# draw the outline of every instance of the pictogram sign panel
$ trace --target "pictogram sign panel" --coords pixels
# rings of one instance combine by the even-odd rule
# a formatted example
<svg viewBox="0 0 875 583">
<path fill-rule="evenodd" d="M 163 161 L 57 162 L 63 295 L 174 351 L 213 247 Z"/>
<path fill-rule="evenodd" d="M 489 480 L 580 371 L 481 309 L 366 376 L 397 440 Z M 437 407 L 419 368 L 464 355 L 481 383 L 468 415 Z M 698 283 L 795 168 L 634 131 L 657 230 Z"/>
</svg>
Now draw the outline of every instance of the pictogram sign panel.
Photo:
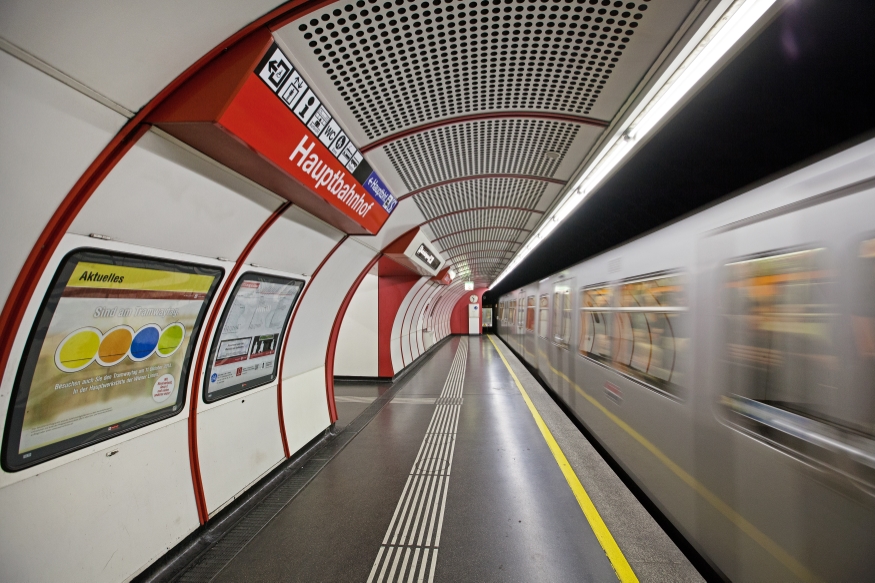
<svg viewBox="0 0 875 583">
<path fill-rule="evenodd" d="M 242 42 L 180 88 L 150 119 L 151 123 L 349 234 L 376 234 L 396 207 L 397 200 L 367 162 L 339 123 L 330 113 L 288 57 L 273 41 L 268 30 Z"/>
</svg>

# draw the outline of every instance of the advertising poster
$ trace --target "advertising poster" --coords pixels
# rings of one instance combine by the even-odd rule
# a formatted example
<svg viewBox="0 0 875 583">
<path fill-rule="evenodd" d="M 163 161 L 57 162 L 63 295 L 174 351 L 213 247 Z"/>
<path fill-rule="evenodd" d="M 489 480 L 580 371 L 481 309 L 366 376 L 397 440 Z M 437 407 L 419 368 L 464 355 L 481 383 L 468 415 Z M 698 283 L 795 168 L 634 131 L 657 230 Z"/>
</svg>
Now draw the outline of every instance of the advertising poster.
<svg viewBox="0 0 875 583">
<path fill-rule="evenodd" d="M 211 402 L 273 381 L 276 377 L 278 365 L 278 353 L 287 322 L 303 285 L 302 281 L 263 275 L 247 274 L 239 280 L 220 324 L 219 333 L 215 339 L 210 358 L 211 367 L 208 373 L 205 392 L 205 401 Z"/>
<path fill-rule="evenodd" d="M 107 438 L 151 418 L 172 415 L 182 407 L 191 344 L 197 332 L 207 302 L 221 274 L 221 270 L 94 252 L 80 252 L 68 258 L 60 271 L 38 321 L 32 344 L 28 347 L 17 391 L 12 436 L 16 447 L 7 447 L 7 460 L 25 465 L 81 444 Z"/>
<path fill-rule="evenodd" d="M 482 315 L 483 327 L 492 327 L 492 308 L 483 308 Z"/>
</svg>

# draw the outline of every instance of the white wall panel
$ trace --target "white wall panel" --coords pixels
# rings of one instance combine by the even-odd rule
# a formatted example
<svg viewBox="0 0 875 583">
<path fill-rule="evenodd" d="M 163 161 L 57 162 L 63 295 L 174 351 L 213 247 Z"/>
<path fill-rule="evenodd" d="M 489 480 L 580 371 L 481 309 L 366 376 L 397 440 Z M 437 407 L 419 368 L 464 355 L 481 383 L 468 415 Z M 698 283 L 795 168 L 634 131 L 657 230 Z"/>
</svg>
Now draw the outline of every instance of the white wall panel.
<svg viewBox="0 0 875 583">
<path fill-rule="evenodd" d="M 126 121 L 123 117 L 4 52 L 0 51 L 0 178 L 0 231 L 3 235 L 3 251 L 0 255 L 0 301 L 4 302 L 37 238 L 72 187 Z M 4 20 L 2 14 L 7 10 L 0 7 L 0 24 Z"/>
<path fill-rule="evenodd" d="M 187 424 L 183 416 L 174 423 L 112 447 L 119 452 L 111 457 L 100 451 L 6 487 L 0 496 L 0 515 L 4 518 L 0 534 L 0 582 L 20 582 L 115 583 L 125 580 L 160 556 L 199 525 L 191 480 L 188 451 Z"/>
<path fill-rule="evenodd" d="M 276 381 L 263 387 L 227 398 L 198 413 L 198 448 L 203 484 L 208 511 L 211 515 L 284 459 L 277 409 Z M 300 406 L 296 398 L 292 404 Z"/>
<path fill-rule="evenodd" d="M 378 279 L 377 275 L 367 274 L 363 280 L 348 306 L 340 331 L 337 344 L 335 360 L 335 375 L 344 376 L 363 376 L 374 377 L 378 376 Z"/>
<path fill-rule="evenodd" d="M 405 317 L 405 322 L 402 323 L 403 334 L 402 341 L 406 346 L 409 354 L 409 359 L 407 364 L 411 364 L 420 355 L 420 351 L 416 343 L 415 334 L 416 333 L 415 324 L 425 298 L 428 294 L 431 288 L 431 281 L 428 279 L 421 281 L 421 286 L 414 296 L 410 306 Z"/>
<path fill-rule="evenodd" d="M 392 357 L 393 373 L 396 374 L 412 362 L 413 358 L 407 340 L 410 328 L 404 325 L 409 323 L 410 313 L 416 300 L 424 286 L 429 281 L 429 277 L 421 277 L 410 289 L 401 303 L 394 317 L 390 342 L 393 347 L 390 353 Z M 393 348 L 397 346 L 398 351 Z"/>
<path fill-rule="evenodd" d="M 246 2 L 231 0 L 155 0 L 148 2 L 122 2 L 111 0 L 51 0 L 36 2 L 25 0 L 4 0 L 0 5 L 0 36 L 41 59 L 87 86 L 135 112 L 193 63 L 228 37 L 281 3 L 277 0 L 253 0 Z"/>
<path fill-rule="evenodd" d="M 290 331 L 289 340 L 284 358 L 284 377 L 295 376 L 325 365 L 329 336 L 340 305 L 353 283 L 374 256 L 375 252 L 352 239 L 347 239 L 325 263 L 317 277 L 310 282 L 311 288 L 300 302 L 295 321 Z M 323 377 L 322 383 L 325 390 Z"/>
<path fill-rule="evenodd" d="M 341 232 L 297 207 L 293 206 L 276 221 L 258 243 L 247 260 L 258 265 L 291 273 L 311 275 L 325 257 L 343 236 Z"/>
<path fill-rule="evenodd" d="M 204 256 L 236 259 L 256 231 L 281 203 L 281 199 L 193 152 L 150 131 L 126 155 L 97 189 L 71 226 L 70 231 L 79 234 L 99 233 L 125 242 Z"/>
<path fill-rule="evenodd" d="M 283 408 L 287 439 L 290 452 L 294 453 L 299 450 L 323 430 L 329 426 L 330 422 L 325 385 L 325 369 L 323 365 L 310 371 L 295 376 L 283 378 Z"/>
</svg>

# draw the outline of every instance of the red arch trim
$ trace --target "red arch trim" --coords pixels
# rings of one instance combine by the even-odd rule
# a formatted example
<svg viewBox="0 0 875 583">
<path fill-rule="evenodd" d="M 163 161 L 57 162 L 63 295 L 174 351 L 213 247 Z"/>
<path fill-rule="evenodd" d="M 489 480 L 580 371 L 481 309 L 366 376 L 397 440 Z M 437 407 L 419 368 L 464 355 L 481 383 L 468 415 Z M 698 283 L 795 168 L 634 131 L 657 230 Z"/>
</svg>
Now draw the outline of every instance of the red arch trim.
<svg viewBox="0 0 875 583">
<path fill-rule="evenodd" d="M 280 363 L 277 390 L 277 398 L 278 416 L 281 438 L 285 457 L 289 458 L 291 454 L 288 443 L 284 420 L 283 399 L 283 374 L 286 349 L 295 319 L 302 303 L 313 282 L 323 267 L 339 247 L 345 242 L 349 235 L 344 235 L 335 245 L 323 259 L 312 274 L 307 284 L 299 297 L 293 313 L 288 324 L 280 356 Z"/>
<path fill-rule="evenodd" d="M 473 231 L 493 229 L 501 229 L 512 230 L 522 232 L 531 232 L 531 229 L 520 228 L 516 227 L 495 225 L 497 226 L 476 227 L 453 232 L 443 235 L 432 240 L 433 244 L 437 241 L 451 236 Z"/>
<path fill-rule="evenodd" d="M 505 119 L 534 119 L 569 122 L 584 125 L 589 125 L 603 128 L 608 126 L 608 122 L 598 119 L 561 113 L 518 110 L 498 111 L 474 114 L 461 115 L 423 124 L 405 129 L 376 140 L 360 148 L 360 152 L 365 153 L 395 141 L 414 135 L 442 127 L 469 122 Z"/>
<path fill-rule="evenodd" d="M 190 403 L 188 424 L 189 436 L 189 450 L 192 479 L 200 523 L 205 524 L 208 519 L 208 514 L 199 463 L 199 458 L 197 442 L 197 407 L 200 399 L 204 366 L 208 355 L 210 334 L 216 324 L 219 313 L 236 278 L 244 265 L 247 258 L 258 242 L 274 223 L 293 205 L 289 201 L 278 207 L 253 235 L 241 253 L 213 301 L 213 308 L 205 326 L 191 379 L 191 386 Z"/>
<path fill-rule="evenodd" d="M 496 243 L 511 244 L 522 245 L 522 243 L 511 239 L 487 239 L 481 240 L 468 242 L 455 245 L 448 247 L 442 249 L 441 252 L 446 252 L 450 250 L 469 245 L 475 245 L 483 243 Z"/>
<path fill-rule="evenodd" d="M 336 422 L 337 418 L 336 405 L 334 397 L 334 364 L 337 340 L 339 335 L 340 328 L 347 309 L 351 300 L 365 276 L 383 255 L 381 251 L 366 265 L 347 292 L 345 297 L 338 310 L 330 333 L 325 363 L 326 387 L 326 393 L 328 401 L 330 420 L 332 424 Z"/>
<path fill-rule="evenodd" d="M 525 207 L 501 206 L 484 206 L 482 207 L 473 207 L 449 212 L 429 219 L 419 224 L 420 226 L 451 216 L 464 213 L 488 210 L 507 210 L 525 212 L 535 214 L 544 214 L 544 211 L 542 211 Z"/>
<path fill-rule="evenodd" d="M 484 250 L 479 250 L 467 252 L 461 252 L 455 255 L 450 256 L 446 259 L 449 261 L 461 257 L 484 257 L 502 259 L 499 255 L 506 255 L 514 252 L 510 250 L 504 251 L 496 249 L 482 249 Z M 484 254 L 493 254 L 491 255 L 482 255 Z"/>
<path fill-rule="evenodd" d="M 431 184 L 409 192 L 398 197 L 399 201 L 403 200 L 429 190 L 451 184 L 462 182 L 498 178 L 507 178 L 528 180 L 546 182 L 559 185 L 565 185 L 568 181 L 536 175 L 516 174 L 481 174 L 469 176 L 458 177 Z"/>
</svg>

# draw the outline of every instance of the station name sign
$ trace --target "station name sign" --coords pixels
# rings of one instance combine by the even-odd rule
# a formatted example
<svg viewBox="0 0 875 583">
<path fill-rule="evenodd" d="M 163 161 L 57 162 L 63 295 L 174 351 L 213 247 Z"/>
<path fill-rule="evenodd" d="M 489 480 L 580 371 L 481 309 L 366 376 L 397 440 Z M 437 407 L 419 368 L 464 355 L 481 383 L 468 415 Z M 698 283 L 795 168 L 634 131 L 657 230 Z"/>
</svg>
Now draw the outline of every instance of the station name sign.
<svg viewBox="0 0 875 583">
<path fill-rule="evenodd" d="M 179 89 L 148 121 L 349 234 L 377 234 L 399 202 L 365 159 L 348 134 L 329 111 L 285 53 L 276 45 L 270 32 L 265 30 L 230 50 L 213 65 Z"/>
<path fill-rule="evenodd" d="M 320 195 L 323 188 L 340 203 L 348 207 L 358 216 L 364 218 L 373 212 L 374 218 L 382 218 L 381 225 L 397 205 L 397 200 L 370 166 L 353 143 L 279 47 L 274 43 L 269 49 L 256 70 L 257 75 L 271 91 L 301 123 L 302 136 L 287 159 L 294 164 L 292 173 Z"/>
</svg>

